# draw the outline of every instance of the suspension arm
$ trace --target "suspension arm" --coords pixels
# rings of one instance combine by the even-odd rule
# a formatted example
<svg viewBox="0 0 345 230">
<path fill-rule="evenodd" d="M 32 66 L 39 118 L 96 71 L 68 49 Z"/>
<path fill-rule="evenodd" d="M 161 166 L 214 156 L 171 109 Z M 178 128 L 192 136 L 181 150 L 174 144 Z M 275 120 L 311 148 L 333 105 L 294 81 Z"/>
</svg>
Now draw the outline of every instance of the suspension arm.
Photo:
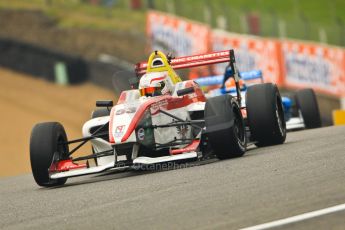
<svg viewBox="0 0 345 230">
<path fill-rule="evenodd" d="M 92 159 L 99 157 L 101 157 L 113 155 L 113 150 L 107 150 L 105 151 L 104 151 L 97 153 L 86 156 L 84 156 L 73 159 L 73 161 L 78 161 Z"/>
<path fill-rule="evenodd" d="M 149 127 L 146 128 L 162 128 L 178 126 L 184 125 L 188 125 L 197 124 L 205 122 L 205 120 L 191 120 L 191 121 L 175 122 L 164 125 L 153 125 Z M 200 127 L 198 126 L 198 128 L 202 128 Z"/>
<path fill-rule="evenodd" d="M 191 121 L 184 121 L 184 120 L 180 118 L 175 116 L 175 115 L 169 113 L 163 110 L 158 110 L 161 112 L 166 115 L 179 121 L 183 123 L 185 122 L 189 123 L 186 125 L 190 125 L 195 128 L 201 129 L 204 128 L 198 125 L 193 124 Z M 197 122 L 200 123 L 202 122 Z M 166 126 L 169 127 L 171 126 Z"/>
<path fill-rule="evenodd" d="M 103 128 L 110 123 L 109 122 L 109 121 L 103 125 L 96 130 L 96 131 L 91 134 L 91 136 L 82 138 L 75 140 L 73 140 L 69 142 L 67 142 L 67 144 L 81 142 L 81 143 L 72 150 L 69 152 L 69 156 L 70 156 L 76 151 L 90 140 L 95 138 L 99 136 L 97 135 L 100 131 Z M 100 135 L 100 137 L 106 135 L 103 133 L 98 135 Z"/>
</svg>

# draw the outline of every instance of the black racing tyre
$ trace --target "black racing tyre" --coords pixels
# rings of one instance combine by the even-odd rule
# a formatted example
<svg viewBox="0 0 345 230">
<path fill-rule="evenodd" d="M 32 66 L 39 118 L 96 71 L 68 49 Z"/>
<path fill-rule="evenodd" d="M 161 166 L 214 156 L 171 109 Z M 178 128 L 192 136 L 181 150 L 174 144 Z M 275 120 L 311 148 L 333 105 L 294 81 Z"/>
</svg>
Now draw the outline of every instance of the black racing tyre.
<svg viewBox="0 0 345 230">
<path fill-rule="evenodd" d="M 235 98 L 230 95 L 223 95 L 217 97 L 209 98 L 206 103 L 205 108 L 205 122 L 207 137 L 212 149 L 216 156 L 220 159 L 227 159 L 241 156 L 245 153 L 247 144 L 245 128 L 244 121 L 239 107 L 237 103 Z"/>
<path fill-rule="evenodd" d="M 54 179 L 50 179 L 48 170 L 54 160 L 58 160 L 67 159 L 69 150 L 67 144 L 61 144 L 67 141 L 67 137 L 65 131 L 63 127 L 60 123 L 55 122 L 37 123 L 33 128 L 31 133 L 30 144 L 30 155 L 31 165 L 33 176 L 37 184 L 44 187 L 49 187 L 61 185 L 66 184 L 67 178 Z"/>
<path fill-rule="evenodd" d="M 313 90 L 308 88 L 309 89 L 303 89 L 296 92 L 296 101 L 298 109 L 300 110 L 305 124 L 305 128 L 309 129 L 321 127 L 321 119 L 318 105 L 317 100 L 315 94 Z"/>
<path fill-rule="evenodd" d="M 109 108 L 100 108 L 102 109 L 98 109 L 94 110 L 91 114 L 91 118 L 93 118 L 91 119 L 105 116 L 109 116 L 110 114 L 110 110 L 107 109 Z"/>
<path fill-rule="evenodd" d="M 249 87 L 246 94 L 246 101 L 248 121 L 251 133 L 255 141 L 257 141 L 256 146 L 266 146 L 280 144 L 284 143 L 286 136 L 286 126 L 281 96 L 276 85 L 269 83 L 261 84 L 254 85 Z"/>
</svg>

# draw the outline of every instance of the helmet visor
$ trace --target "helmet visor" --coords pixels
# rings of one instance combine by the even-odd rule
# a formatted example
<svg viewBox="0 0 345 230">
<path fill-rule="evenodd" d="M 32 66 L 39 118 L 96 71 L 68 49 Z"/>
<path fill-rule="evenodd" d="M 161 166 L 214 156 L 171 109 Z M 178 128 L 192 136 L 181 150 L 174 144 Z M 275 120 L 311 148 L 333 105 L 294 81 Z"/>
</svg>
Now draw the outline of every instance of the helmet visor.
<svg viewBox="0 0 345 230">
<path fill-rule="evenodd" d="M 163 87 L 150 87 L 146 88 L 140 89 L 140 92 L 141 96 L 157 96 L 162 94 L 161 92 L 161 88 Z"/>
</svg>

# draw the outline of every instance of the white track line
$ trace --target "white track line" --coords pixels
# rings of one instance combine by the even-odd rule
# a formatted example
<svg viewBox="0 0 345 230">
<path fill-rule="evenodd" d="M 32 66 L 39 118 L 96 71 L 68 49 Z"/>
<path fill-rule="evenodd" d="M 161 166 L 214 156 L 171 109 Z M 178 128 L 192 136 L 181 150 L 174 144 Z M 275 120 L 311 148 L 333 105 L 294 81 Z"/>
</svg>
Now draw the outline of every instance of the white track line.
<svg viewBox="0 0 345 230">
<path fill-rule="evenodd" d="M 284 225 L 301 221 L 328 214 L 333 213 L 339 211 L 345 210 L 345 204 L 340 204 L 342 205 L 339 205 L 323 209 L 306 213 L 299 215 L 283 219 L 278 220 L 271 222 L 250 227 L 239 229 L 242 230 L 260 230 L 272 228 L 277 227 Z"/>
</svg>

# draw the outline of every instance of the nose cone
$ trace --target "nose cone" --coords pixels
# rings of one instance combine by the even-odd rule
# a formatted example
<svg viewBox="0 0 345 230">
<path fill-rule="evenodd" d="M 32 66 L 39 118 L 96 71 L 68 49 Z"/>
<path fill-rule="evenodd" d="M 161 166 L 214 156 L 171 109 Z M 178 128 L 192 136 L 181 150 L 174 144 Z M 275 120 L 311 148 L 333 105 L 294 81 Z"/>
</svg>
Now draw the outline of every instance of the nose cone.
<svg viewBox="0 0 345 230">
<path fill-rule="evenodd" d="M 110 118 L 109 133 L 109 139 L 111 143 L 121 143 L 124 138 L 125 140 L 125 136 L 129 136 L 134 130 L 137 111 L 137 105 L 133 104 L 132 105 L 126 104 L 119 104 L 121 105 L 117 105 L 112 109 Z"/>
</svg>

